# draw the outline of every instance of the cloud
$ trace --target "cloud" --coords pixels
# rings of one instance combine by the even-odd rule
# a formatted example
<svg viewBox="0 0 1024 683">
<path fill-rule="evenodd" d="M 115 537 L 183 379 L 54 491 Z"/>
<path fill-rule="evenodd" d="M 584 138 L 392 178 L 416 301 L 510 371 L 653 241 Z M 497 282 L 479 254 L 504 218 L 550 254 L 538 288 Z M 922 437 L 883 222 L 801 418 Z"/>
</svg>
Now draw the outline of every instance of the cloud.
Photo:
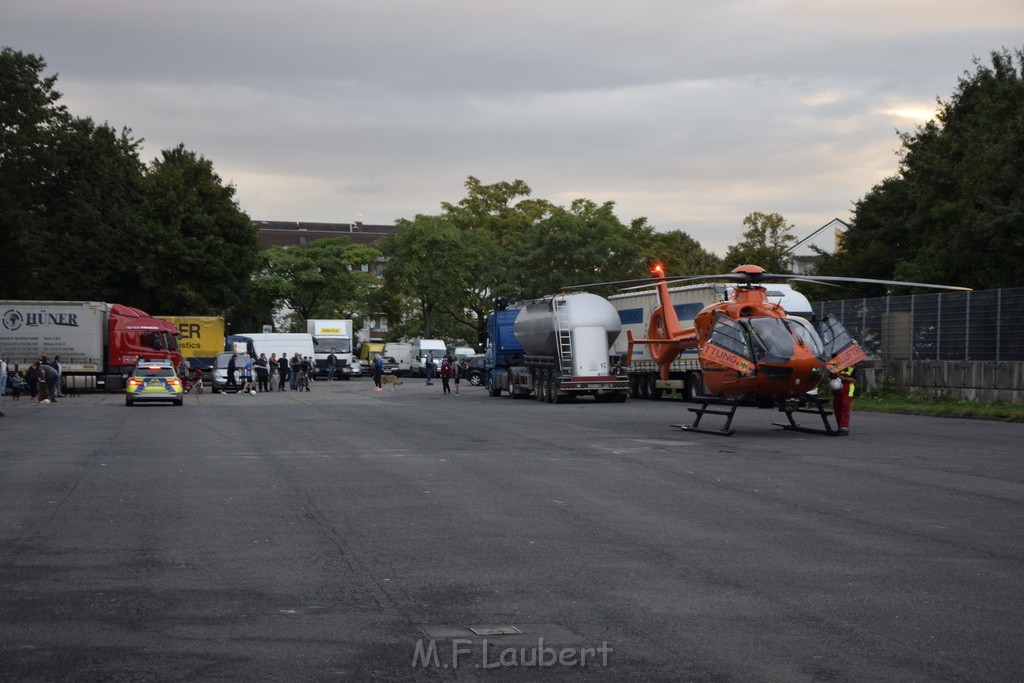
<svg viewBox="0 0 1024 683">
<path fill-rule="evenodd" d="M 133 129 L 149 158 L 180 142 L 212 160 L 221 176 L 234 181 L 241 206 L 255 219 L 349 222 L 360 212 L 367 223 L 389 223 L 461 199 L 469 174 L 488 182 L 523 179 L 537 196 L 566 203 L 577 197 L 615 202 L 624 222 L 643 215 L 660 229 L 683 229 L 719 254 L 741 237 L 743 217 L 753 211 L 779 211 L 805 235 L 837 216 L 847 220 L 852 204 L 896 168 L 897 130 L 911 130 L 934 112 L 935 97 L 948 97 L 973 58 L 1015 43 L 1024 32 L 1024 7 L 1016 0 L 980 0 L 969 5 L 948 0 L 732 0 L 710 3 L 646 0 L 608 5 L 572 0 L 498 5 L 471 0 L 394 0 L 361 4 L 328 0 L 144 3 L 123 0 L 6 0 L 0 43 L 45 56 L 72 112 Z"/>
</svg>

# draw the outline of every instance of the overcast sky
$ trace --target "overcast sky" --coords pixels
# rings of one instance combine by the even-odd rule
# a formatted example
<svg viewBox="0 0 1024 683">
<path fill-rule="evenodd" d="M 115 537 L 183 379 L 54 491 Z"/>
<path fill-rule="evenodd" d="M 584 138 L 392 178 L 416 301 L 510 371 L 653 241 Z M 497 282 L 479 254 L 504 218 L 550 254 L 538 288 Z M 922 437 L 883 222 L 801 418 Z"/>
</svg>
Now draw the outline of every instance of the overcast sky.
<svg viewBox="0 0 1024 683">
<path fill-rule="evenodd" d="M 781 213 L 802 238 L 835 217 L 848 220 L 852 204 L 897 168 L 898 135 L 933 117 L 937 98 L 948 99 L 976 56 L 988 64 L 990 52 L 1024 44 L 1024 0 L 589 0 L 522 0 L 511 4 L 476 0 L 173 0 L 0 0 L 0 45 L 43 56 L 71 113 L 132 130 L 144 143 L 144 161 L 179 143 L 211 160 L 222 179 L 235 185 L 240 206 L 254 219 L 389 224 L 464 198 L 468 175 L 487 183 L 521 178 L 538 197 L 566 206 L 575 198 L 614 202 L 623 223 L 644 216 L 660 230 L 682 229 L 719 255 L 741 238 L 743 217 L 754 211 Z"/>
</svg>

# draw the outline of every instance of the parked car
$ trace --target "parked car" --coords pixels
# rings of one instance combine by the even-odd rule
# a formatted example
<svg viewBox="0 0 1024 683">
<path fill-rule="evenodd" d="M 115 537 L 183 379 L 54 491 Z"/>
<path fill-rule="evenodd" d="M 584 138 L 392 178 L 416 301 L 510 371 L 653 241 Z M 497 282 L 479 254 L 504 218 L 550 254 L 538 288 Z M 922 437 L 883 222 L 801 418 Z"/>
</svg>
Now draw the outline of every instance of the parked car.
<svg viewBox="0 0 1024 683">
<path fill-rule="evenodd" d="M 466 369 L 465 377 L 470 384 L 474 386 L 481 386 L 484 376 L 484 355 L 477 355 L 469 358 L 469 363 Z"/>
<path fill-rule="evenodd" d="M 399 375 L 400 365 L 395 358 L 387 356 L 382 356 L 383 364 L 382 370 L 383 374 L 390 374 Z"/>
<path fill-rule="evenodd" d="M 385 356 L 381 356 L 383 362 L 382 369 L 382 374 L 391 374 L 398 375 L 400 370 L 400 365 L 393 357 Z M 361 360 L 360 362 L 365 364 L 364 367 L 364 374 L 368 376 L 372 376 L 372 360 Z"/>
<path fill-rule="evenodd" d="M 131 406 L 139 402 L 162 401 L 169 401 L 178 406 L 183 406 L 183 385 L 181 380 L 177 375 L 176 369 L 171 362 L 164 360 L 140 360 L 126 384 L 125 395 L 126 405 Z"/>
<path fill-rule="evenodd" d="M 227 368 L 233 352 L 221 352 L 214 358 L 213 369 L 212 392 L 215 394 L 227 390 L 228 385 Z M 236 391 L 241 389 L 245 382 L 244 375 L 245 366 L 251 359 L 250 355 L 243 353 L 237 353 L 236 364 L 236 372 L 235 383 L 237 388 Z"/>
</svg>

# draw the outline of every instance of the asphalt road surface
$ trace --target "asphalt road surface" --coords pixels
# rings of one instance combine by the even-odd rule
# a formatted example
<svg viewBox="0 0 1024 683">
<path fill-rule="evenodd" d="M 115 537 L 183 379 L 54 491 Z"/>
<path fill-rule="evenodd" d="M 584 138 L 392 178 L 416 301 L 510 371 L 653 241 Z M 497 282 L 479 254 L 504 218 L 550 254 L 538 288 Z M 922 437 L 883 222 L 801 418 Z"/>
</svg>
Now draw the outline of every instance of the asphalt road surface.
<svg viewBox="0 0 1024 683">
<path fill-rule="evenodd" d="M 731 438 L 679 431 L 687 403 L 643 401 L 550 405 L 488 396 L 473 386 L 450 398 L 418 379 L 379 393 L 362 380 L 315 384 L 312 393 L 186 396 L 186 404 L 125 407 L 122 396 L 87 395 L 46 405 L 3 398 L 0 441 L 0 676 L 5 680 L 576 680 L 1020 680 L 1024 671 L 1024 469 L 1022 424 L 854 413 L 851 438 L 784 432 L 772 411 L 741 410 Z"/>
</svg>

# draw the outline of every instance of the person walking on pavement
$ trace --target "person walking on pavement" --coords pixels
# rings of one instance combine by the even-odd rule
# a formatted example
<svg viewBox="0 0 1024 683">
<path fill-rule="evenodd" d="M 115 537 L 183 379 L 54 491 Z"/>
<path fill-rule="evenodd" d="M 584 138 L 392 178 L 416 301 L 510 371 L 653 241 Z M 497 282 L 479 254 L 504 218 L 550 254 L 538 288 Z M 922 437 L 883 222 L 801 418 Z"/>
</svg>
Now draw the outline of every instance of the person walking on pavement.
<svg viewBox="0 0 1024 683">
<path fill-rule="evenodd" d="M 856 383 L 853 377 L 853 367 L 848 367 L 836 373 L 830 373 L 830 385 L 833 395 L 833 410 L 836 420 L 838 429 L 836 436 L 849 436 L 850 417 L 852 398 L 855 392 Z"/>
<path fill-rule="evenodd" d="M 449 358 L 446 356 L 442 362 L 440 370 L 440 374 L 442 382 L 443 395 L 451 395 L 450 379 L 452 375 L 453 366 Z"/>
<path fill-rule="evenodd" d="M 375 386 L 375 391 L 382 391 L 383 360 L 379 354 L 374 354 L 374 357 L 372 371 L 372 375 Z"/>
<path fill-rule="evenodd" d="M 337 363 L 337 358 L 335 354 L 335 351 L 332 347 L 331 352 L 328 356 L 327 361 L 327 381 L 333 381 L 335 376 L 336 369 Z"/>
</svg>

